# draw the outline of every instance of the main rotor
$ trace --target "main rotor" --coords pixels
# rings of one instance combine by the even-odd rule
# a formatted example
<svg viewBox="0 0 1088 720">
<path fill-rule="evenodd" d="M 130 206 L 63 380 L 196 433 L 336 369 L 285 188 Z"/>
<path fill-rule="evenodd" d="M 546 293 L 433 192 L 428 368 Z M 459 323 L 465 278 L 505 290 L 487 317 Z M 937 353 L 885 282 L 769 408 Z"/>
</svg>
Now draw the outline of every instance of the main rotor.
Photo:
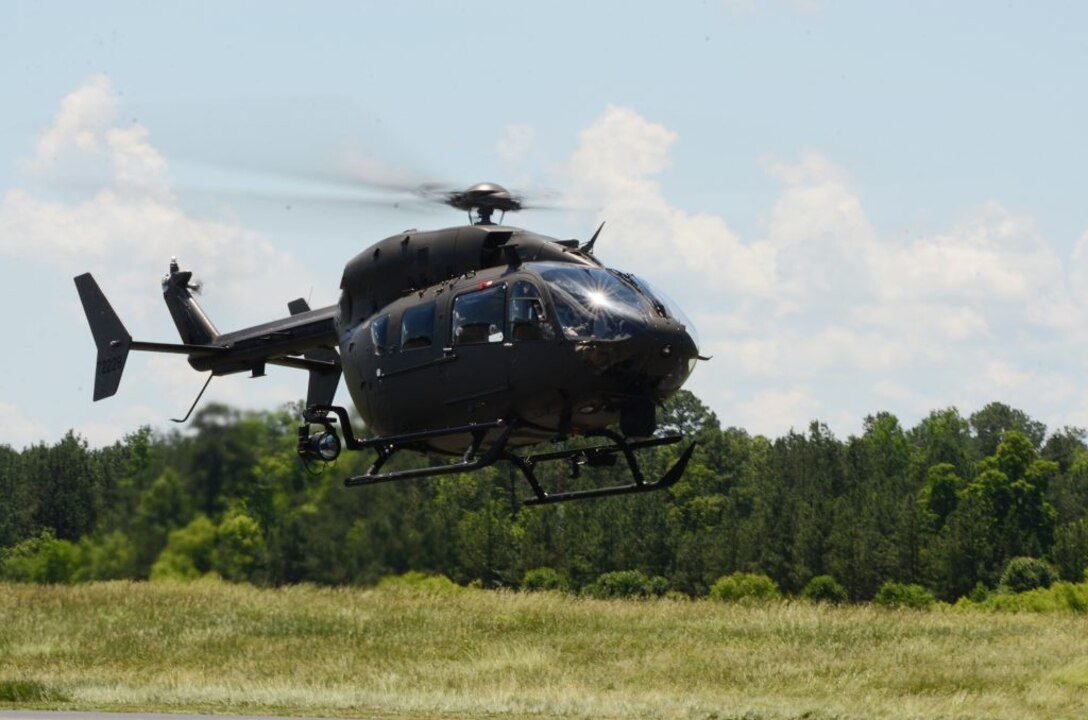
<svg viewBox="0 0 1088 720">
<path fill-rule="evenodd" d="M 473 211 L 477 212 L 473 223 L 479 225 L 486 225 L 493 224 L 492 215 L 498 209 L 504 216 L 507 211 L 517 211 L 523 209 L 521 198 L 512 195 L 507 189 L 495 183 L 484 182 L 474 185 L 463 191 L 449 191 L 444 193 L 444 203 L 452 207 L 468 212 L 471 220 Z"/>
</svg>

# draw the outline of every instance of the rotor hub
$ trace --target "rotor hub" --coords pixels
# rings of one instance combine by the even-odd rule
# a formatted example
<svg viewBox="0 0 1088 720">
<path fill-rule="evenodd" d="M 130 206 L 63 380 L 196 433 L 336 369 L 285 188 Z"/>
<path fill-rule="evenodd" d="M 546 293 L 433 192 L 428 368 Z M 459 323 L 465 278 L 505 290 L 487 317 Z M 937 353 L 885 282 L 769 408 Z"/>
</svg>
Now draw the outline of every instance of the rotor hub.
<svg viewBox="0 0 1088 720">
<path fill-rule="evenodd" d="M 520 198 L 514 196 L 505 188 L 498 184 L 485 182 L 474 185 L 463 191 L 455 191 L 447 193 L 445 202 L 452 207 L 469 212 L 475 211 L 478 215 L 478 224 L 490 224 L 492 214 L 496 211 L 504 212 L 521 210 L 523 208 Z"/>
</svg>

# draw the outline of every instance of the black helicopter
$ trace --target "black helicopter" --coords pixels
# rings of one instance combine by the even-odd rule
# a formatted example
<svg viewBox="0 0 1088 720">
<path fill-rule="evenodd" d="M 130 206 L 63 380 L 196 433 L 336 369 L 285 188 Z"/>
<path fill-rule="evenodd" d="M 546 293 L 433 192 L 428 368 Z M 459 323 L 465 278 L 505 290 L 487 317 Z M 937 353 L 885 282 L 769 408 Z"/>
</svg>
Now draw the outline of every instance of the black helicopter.
<svg viewBox="0 0 1088 720">
<path fill-rule="evenodd" d="M 129 350 L 186 354 L 191 367 L 212 377 L 244 372 L 262 377 L 268 364 L 304 369 L 309 372 L 309 386 L 298 439 L 298 453 L 307 461 L 334 461 L 343 449 L 376 451 L 376 459 L 365 475 L 345 479 L 349 486 L 476 470 L 504 460 L 519 468 L 533 490 L 526 505 L 657 490 L 674 484 L 683 474 L 695 445 L 689 445 L 661 479 L 646 481 L 634 450 L 680 442 L 681 436 L 655 437 L 657 406 L 682 386 L 700 357 L 691 325 L 680 311 L 638 277 L 602 266 L 593 253 L 603 223 L 589 241 L 559 240 L 501 224 L 506 212 L 522 209 L 522 201 L 497 184 L 485 183 L 441 195 L 444 203 L 469 213 L 470 225 L 426 232 L 409 231 L 384 239 L 352 258 L 343 271 L 339 304 L 312 311 L 302 298 L 288 303 L 291 316 L 231 333 L 219 333 L 193 297 L 192 274 L 172 259 L 162 283 L 163 296 L 182 340 L 180 344 L 133 341 L 90 273 L 74 278 L 97 348 L 94 401 L 116 394 Z M 633 476 L 630 484 L 553 492 L 546 491 L 533 470 L 540 462 L 567 461 L 573 468 L 612 465 L 622 456 Z M 459 458 L 441 465 L 382 473 L 384 464 L 403 448 Z M 372 438 L 356 438 L 345 408 L 331 405 L 342 375 Z M 526 455 L 515 450 L 547 441 L 564 441 L 576 436 L 604 438 L 603 444 Z"/>
</svg>

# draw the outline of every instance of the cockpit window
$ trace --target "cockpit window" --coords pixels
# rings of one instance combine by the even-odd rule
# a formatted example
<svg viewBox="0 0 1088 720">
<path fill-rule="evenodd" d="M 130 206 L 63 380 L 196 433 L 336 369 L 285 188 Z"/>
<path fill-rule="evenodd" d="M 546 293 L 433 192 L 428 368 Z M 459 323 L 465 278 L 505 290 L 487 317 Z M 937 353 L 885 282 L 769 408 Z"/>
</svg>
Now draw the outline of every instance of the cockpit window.
<svg viewBox="0 0 1088 720">
<path fill-rule="evenodd" d="M 509 303 L 509 326 L 513 342 L 554 339 L 554 329 L 549 321 L 544 302 L 539 290 L 533 283 L 526 280 L 518 280 L 512 284 Z"/>
<path fill-rule="evenodd" d="M 460 295 L 454 299 L 452 318 L 452 341 L 454 345 L 496 342 L 503 342 L 504 335 L 505 286 L 501 285 Z"/>
<path fill-rule="evenodd" d="M 594 339 L 617 340 L 630 336 L 647 319 L 647 310 L 636 291 L 603 269 L 548 263 L 539 272 L 549 287 L 555 307 L 556 316 L 566 336 L 571 339 Z"/>
</svg>

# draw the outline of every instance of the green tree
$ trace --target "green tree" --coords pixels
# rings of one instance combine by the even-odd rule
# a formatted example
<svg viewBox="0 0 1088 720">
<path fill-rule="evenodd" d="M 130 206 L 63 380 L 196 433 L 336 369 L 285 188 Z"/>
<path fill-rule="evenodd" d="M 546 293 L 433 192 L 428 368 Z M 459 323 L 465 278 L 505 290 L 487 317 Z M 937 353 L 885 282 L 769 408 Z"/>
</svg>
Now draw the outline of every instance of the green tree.
<svg viewBox="0 0 1088 720">
<path fill-rule="evenodd" d="M 927 473 L 926 483 L 919 494 L 919 503 L 922 508 L 924 517 L 931 528 L 938 530 L 943 526 L 947 518 L 955 509 L 958 503 L 959 494 L 965 485 L 964 481 L 956 474 L 954 466 L 948 463 L 942 463 L 930 467 Z"/>
<path fill-rule="evenodd" d="M 6 445 L 0 445 L 0 548 L 12 546 L 31 535 L 32 519 L 36 513 L 36 497 L 32 490 L 32 486 L 24 472 L 22 455 Z"/>
<path fill-rule="evenodd" d="M 1078 520 L 1059 526 L 1056 531 L 1054 544 L 1052 548 L 1051 555 L 1063 579 L 1073 582 L 1078 582 L 1085 579 L 1085 572 L 1088 568 L 1088 517 L 1084 517 Z"/>
<path fill-rule="evenodd" d="M 49 447 L 42 445 L 27 450 L 23 453 L 25 477 L 36 491 L 34 524 L 39 527 L 52 529 L 57 538 L 74 541 L 94 528 L 100 506 L 100 486 L 86 441 L 69 431 L 56 445 Z"/>
<path fill-rule="evenodd" d="M 131 522 L 133 543 L 135 548 L 135 571 L 144 578 L 163 549 L 171 532 L 188 524 L 194 515 L 190 495 L 190 490 L 174 468 L 168 466 L 140 496 Z"/>
<path fill-rule="evenodd" d="M 956 473 L 962 477 L 971 470 L 969 457 L 972 443 L 970 424 L 954 407 L 932 412 L 910 431 L 909 436 L 916 453 L 916 465 L 923 471 L 935 465 L 944 464 L 951 465 Z"/>
<path fill-rule="evenodd" d="M 481 580 L 488 586 L 516 586 L 519 574 L 516 565 L 518 542 L 518 533 L 511 518 L 508 505 L 494 498 L 488 498 L 479 509 L 465 512 L 457 526 L 456 533 L 460 571 L 457 578 L 464 581 Z"/>
<path fill-rule="evenodd" d="M 975 447 L 976 457 L 983 458 L 993 455 L 1007 433 L 1018 432 L 1029 441 L 1033 448 L 1038 449 L 1042 447 L 1046 432 L 1046 427 L 1043 423 L 1033 420 L 1024 412 L 999 402 L 992 402 L 970 416 L 969 422 L 975 434 Z"/>
<path fill-rule="evenodd" d="M 267 553 L 266 544 L 259 525 L 255 519 L 248 515 L 242 506 L 235 506 L 226 515 L 216 530 L 216 549 L 214 559 L 214 569 L 225 579 L 237 582 L 264 580 L 267 568 Z"/>
<path fill-rule="evenodd" d="M 1043 459 L 1058 462 L 1060 473 L 1066 473 L 1077 459 L 1083 455 L 1088 447 L 1085 442 L 1088 437 L 1088 429 L 1077 427 L 1066 426 L 1048 437 L 1041 453 Z"/>
<path fill-rule="evenodd" d="M 206 515 L 199 514 L 185 527 L 170 533 L 166 547 L 152 566 L 150 576 L 152 580 L 176 579 L 181 580 L 193 580 L 213 571 L 216 543 L 216 527 Z"/>
</svg>

